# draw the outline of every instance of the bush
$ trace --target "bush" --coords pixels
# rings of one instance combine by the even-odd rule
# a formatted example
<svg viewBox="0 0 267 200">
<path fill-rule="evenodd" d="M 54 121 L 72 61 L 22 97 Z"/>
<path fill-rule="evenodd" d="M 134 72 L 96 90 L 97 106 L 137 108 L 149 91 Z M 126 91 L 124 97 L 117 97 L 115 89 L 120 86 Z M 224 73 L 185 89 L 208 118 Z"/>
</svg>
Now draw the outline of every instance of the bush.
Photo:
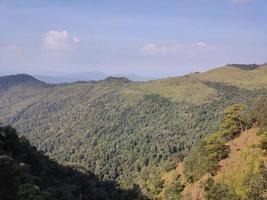
<svg viewBox="0 0 267 200">
<path fill-rule="evenodd" d="M 267 101 L 266 97 L 261 97 L 263 98 L 258 99 L 255 103 L 253 107 L 253 108 L 250 113 L 250 117 L 255 126 L 259 126 L 260 128 L 260 129 L 259 133 L 261 134 L 267 131 Z"/>
<path fill-rule="evenodd" d="M 173 183 L 172 184 L 167 186 L 164 192 L 164 199 L 169 200 L 178 200 L 182 198 L 181 192 L 182 192 L 185 186 L 182 183 L 181 185 L 180 179 L 181 175 L 180 174 L 176 174 L 174 179 L 175 179 Z"/>
<path fill-rule="evenodd" d="M 227 157 L 229 153 L 229 148 L 225 143 L 223 140 L 218 137 L 218 134 L 214 134 L 203 140 L 199 147 L 190 152 L 184 163 L 185 167 L 185 174 L 189 182 L 193 182 L 197 180 L 202 176 L 207 173 L 215 174 L 217 170 L 219 167 L 219 161 Z"/>
<path fill-rule="evenodd" d="M 215 183 L 215 181 L 211 178 L 209 178 L 203 185 L 204 193 L 205 191 L 204 196 L 206 200 L 240 200 L 241 198 L 235 193 L 233 189 L 228 186 L 228 185 L 220 183 Z"/>
<path fill-rule="evenodd" d="M 246 194 L 248 199 L 251 200 L 266 200 L 267 198 L 267 171 L 265 165 L 264 167 L 264 163 L 262 163 L 260 167 L 260 168 L 259 172 L 255 174 L 248 174 L 244 181 L 244 185 L 246 189 Z"/>
</svg>

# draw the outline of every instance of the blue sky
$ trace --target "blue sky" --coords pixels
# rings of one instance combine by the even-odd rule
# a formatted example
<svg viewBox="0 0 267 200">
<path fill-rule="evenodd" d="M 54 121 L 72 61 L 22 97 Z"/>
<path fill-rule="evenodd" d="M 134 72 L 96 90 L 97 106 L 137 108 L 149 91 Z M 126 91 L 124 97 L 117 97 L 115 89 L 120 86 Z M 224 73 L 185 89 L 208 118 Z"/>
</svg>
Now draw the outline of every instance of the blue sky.
<svg viewBox="0 0 267 200">
<path fill-rule="evenodd" d="M 0 74 L 21 73 L 58 75 L 65 73 L 71 73 L 84 72 L 96 70 L 112 74 L 121 74 L 134 73 L 140 75 L 158 77 L 165 76 L 180 75 L 195 71 L 202 71 L 229 63 L 262 63 L 267 61 L 267 0 L 261 0 L 118 0 L 0 0 Z"/>
</svg>

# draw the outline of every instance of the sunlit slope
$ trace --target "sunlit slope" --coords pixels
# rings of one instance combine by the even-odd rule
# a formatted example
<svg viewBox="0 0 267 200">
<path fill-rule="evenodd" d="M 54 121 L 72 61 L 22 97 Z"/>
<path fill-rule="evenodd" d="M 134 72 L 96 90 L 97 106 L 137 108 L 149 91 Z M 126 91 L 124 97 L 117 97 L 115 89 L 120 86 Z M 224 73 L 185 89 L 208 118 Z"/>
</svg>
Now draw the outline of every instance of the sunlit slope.
<svg viewBox="0 0 267 200">
<path fill-rule="evenodd" d="M 216 95 L 216 90 L 207 86 L 197 79 L 186 76 L 181 77 L 176 77 L 163 79 L 139 83 L 133 83 L 128 85 L 122 89 L 121 93 L 127 96 L 132 96 L 130 97 L 136 98 L 136 96 L 142 96 L 145 94 L 159 94 L 164 97 L 169 99 L 172 101 L 186 101 L 191 103 L 200 104 L 208 100 L 209 97 Z"/>
<path fill-rule="evenodd" d="M 230 153 L 228 157 L 220 161 L 220 168 L 217 172 L 217 174 L 213 177 L 217 183 L 224 183 L 233 188 L 241 197 L 245 197 L 245 189 L 243 184 L 246 176 L 251 173 L 257 172 L 259 165 L 262 161 L 267 165 L 267 158 L 263 151 L 259 147 L 260 141 L 260 137 L 257 133 L 257 129 L 253 128 L 244 132 L 240 134 L 240 136 L 231 141 L 227 143 L 230 149 Z M 204 176 L 197 181 L 191 184 L 187 182 L 184 176 L 183 171 L 183 163 L 180 163 L 177 168 L 166 173 L 161 176 L 166 185 L 171 185 L 173 177 L 177 174 L 182 174 L 182 180 L 186 186 L 183 192 L 183 200 L 204 200 L 203 193 L 201 185 L 208 178 L 208 174 Z"/>
<path fill-rule="evenodd" d="M 247 89 L 252 89 L 267 88 L 267 65 L 263 65 L 251 70 L 247 70 L 241 69 L 237 67 L 231 66 L 227 66 L 210 70 L 206 72 L 197 74 L 190 74 L 190 77 L 193 77 L 204 81 L 221 82 Z"/>
<path fill-rule="evenodd" d="M 251 129 L 241 134 L 239 137 L 228 143 L 231 153 L 230 151 L 229 157 L 219 162 L 221 167 L 218 172 L 216 176 L 214 177 L 216 181 L 225 183 L 230 186 L 234 188 L 237 193 L 241 196 L 244 196 L 245 189 L 242 183 L 244 182 L 246 175 L 252 173 L 256 173 L 262 160 L 267 165 L 267 158 L 263 151 L 259 148 L 260 142 L 260 137 L 257 133 L 257 129 Z"/>
<path fill-rule="evenodd" d="M 1 122 L 11 121 L 20 114 L 29 108 L 33 107 L 41 102 L 48 102 L 58 108 L 58 105 L 67 106 L 69 102 L 74 102 L 74 106 L 75 106 L 83 101 L 89 103 L 103 95 L 117 94 L 123 101 L 123 106 L 134 105 L 141 101 L 145 95 L 153 94 L 157 94 L 168 99 L 173 102 L 184 101 L 195 104 L 201 104 L 208 100 L 211 97 L 217 94 L 215 89 L 209 87 L 196 79 L 188 77 L 177 77 L 171 78 L 146 82 L 134 82 L 123 79 L 115 78 L 103 81 L 95 82 L 89 82 L 60 85 L 47 85 L 44 87 L 33 87 L 33 85 L 26 85 L 15 84 L 11 86 L 6 90 L 1 92 L 0 99 L 0 107 L 1 113 L 0 118 Z"/>
</svg>

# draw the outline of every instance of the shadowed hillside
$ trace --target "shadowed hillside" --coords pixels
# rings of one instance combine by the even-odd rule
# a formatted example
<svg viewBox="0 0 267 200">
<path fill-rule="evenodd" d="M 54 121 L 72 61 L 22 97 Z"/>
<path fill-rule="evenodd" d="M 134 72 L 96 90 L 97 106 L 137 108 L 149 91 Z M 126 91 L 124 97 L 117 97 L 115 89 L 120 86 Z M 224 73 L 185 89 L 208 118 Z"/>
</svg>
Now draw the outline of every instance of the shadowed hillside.
<svg viewBox="0 0 267 200">
<path fill-rule="evenodd" d="M 100 182 L 94 174 L 78 167 L 79 171 L 69 167 L 65 167 L 60 165 L 54 161 L 50 160 L 34 147 L 33 148 L 24 137 L 18 138 L 16 130 L 10 127 L 6 127 L 0 126 L 0 195 L 2 200 L 27 200 L 32 199 L 37 200 L 61 200 L 72 200 L 76 199 L 83 200 L 94 200 L 131 199 L 147 199 L 141 194 L 140 189 L 135 185 L 133 189 L 127 190 L 121 190 L 115 182 L 111 181 Z"/>
<path fill-rule="evenodd" d="M 16 75 L 12 75 L 8 76 L 0 77 L 0 93 L 2 90 L 6 90 L 10 88 L 19 86 L 20 87 L 44 87 L 46 84 L 43 82 L 38 80 L 33 77 L 26 74 L 20 74 Z"/>
</svg>

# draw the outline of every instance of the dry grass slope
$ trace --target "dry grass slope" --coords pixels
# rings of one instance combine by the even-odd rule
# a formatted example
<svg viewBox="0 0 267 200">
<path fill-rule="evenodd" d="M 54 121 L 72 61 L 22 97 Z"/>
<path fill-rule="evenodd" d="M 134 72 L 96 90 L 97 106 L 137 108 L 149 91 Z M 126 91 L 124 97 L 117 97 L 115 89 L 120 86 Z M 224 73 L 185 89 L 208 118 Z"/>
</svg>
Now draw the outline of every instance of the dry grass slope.
<svg viewBox="0 0 267 200">
<path fill-rule="evenodd" d="M 234 188 L 237 193 L 242 197 L 244 197 L 244 190 L 242 183 L 246 175 L 251 172 L 257 172 L 258 166 L 261 161 L 264 161 L 267 165 L 267 159 L 264 155 L 262 151 L 259 147 L 260 137 L 257 133 L 257 129 L 251 129 L 244 132 L 238 137 L 232 141 L 228 143 L 231 151 L 228 158 L 220 161 L 220 168 L 217 174 L 214 178 L 216 182 L 224 183 Z M 179 163 L 176 169 L 172 170 L 167 173 L 162 175 L 162 179 L 163 179 L 166 185 L 172 184 L 173 179 L 174 175 L 178 173 L 182 175 L 182 180 L 186 186 L 183 192 L 183 200 L 204 200 L 202 193 L 201 185 L 208 177 L 208 175 L 203 176 L 201 179 L 192 184 L 188 184 L 185 179 L 183 175 L 183 164 Z"/>
</svg>

